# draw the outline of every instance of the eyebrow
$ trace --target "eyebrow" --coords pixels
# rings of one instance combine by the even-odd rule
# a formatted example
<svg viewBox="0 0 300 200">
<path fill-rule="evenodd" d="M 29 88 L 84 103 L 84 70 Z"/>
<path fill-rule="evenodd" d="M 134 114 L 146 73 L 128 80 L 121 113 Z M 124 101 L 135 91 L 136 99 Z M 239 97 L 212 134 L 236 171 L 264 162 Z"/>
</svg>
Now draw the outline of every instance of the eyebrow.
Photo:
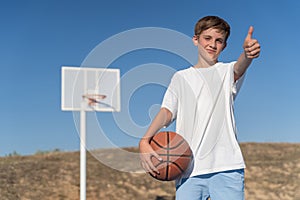
<svg viewBox="0 0 300 200">
<path fill-rule="evenodd" d="M 224 41 L 225 40 L 225 36 L 223 34 L 223 37 L 217 37 L 216 40 L 220 40 L 220 39 Z M 203 37 L 213 37 L 211 35 L 207 34 L 203 34 Z"/>
<path fill-rule="evenodd" d="M 218 37 L 217 39 L 220 39 L 225 40 L 225 34 L 222 34 L 222 37 Z M 206 36 L 211 37 L 213 37 L 211 35 L 207 34 L 202 34 L 202 35 L 208 37 Z"/>
</svg>

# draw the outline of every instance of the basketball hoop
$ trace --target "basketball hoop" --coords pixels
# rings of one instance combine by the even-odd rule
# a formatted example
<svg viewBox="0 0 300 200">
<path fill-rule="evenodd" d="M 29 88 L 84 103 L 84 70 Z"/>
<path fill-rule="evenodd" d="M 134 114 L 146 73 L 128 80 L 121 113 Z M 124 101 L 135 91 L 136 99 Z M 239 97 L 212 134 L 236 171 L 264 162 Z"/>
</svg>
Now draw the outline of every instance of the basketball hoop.
<svg viewBox="0 0 300 200">
<path fill-rule="evenodd" d="M 100 101 L 106 98 L 106 95 L 98 94 L 84 94 L 86 95 L 82 95 L 82 99 L 83 98 L 88 100 L 88 105 L 91 106 L 95 106 L 95 104 L 98 104 L 102 102 Z"/>
<path fill-rule="evenodd" d="M 80 111 L 80 200 L 86 200 L 86 135 L 87 129 L 86 125 L 87 117 L 86 112 L 92 111 L 95 112 L 120 112 L 120 85 L 119 87 L 120 79 L 120 69 L 97 68 L 79 67 L 73 67 L 63 66 L 61 72 L 61 109 L 64 111 Z M 101 94 L 103 90 L 105 95 Z M 101 90 L 98 89 L 101 85 Z"/>
</svg>

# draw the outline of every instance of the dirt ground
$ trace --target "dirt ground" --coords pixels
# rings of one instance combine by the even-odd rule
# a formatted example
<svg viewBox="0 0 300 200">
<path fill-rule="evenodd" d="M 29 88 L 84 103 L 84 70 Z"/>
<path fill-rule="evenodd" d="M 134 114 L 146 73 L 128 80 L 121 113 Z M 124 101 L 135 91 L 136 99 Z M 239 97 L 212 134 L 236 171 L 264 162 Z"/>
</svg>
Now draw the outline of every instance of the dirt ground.
<svg viewBox="0 0 300 200">
<path fill-rule="evenodd" d="M 80 190 L 79 167 L 79 152 L 54 152 L 41 155 L 23 156 L 14 156 L 0 157 L 0 194 L 1 200 L 74 200 L 79 199 Z M 262 143 L 243 143 L 241 146 L 247 166 L 245 174 L 245 194 L 247 200 L 300 200 L 300 144 Z M 100 150 L 92 155 L 88 152 L 87 165 L 87 199 L 92 200 L 96 199 L 115 200 L 121 199 L 126 200 L 142 199 L 145 200 L 170 200 L 175 198 L 175 193 L 174 182 L 163 182 L 155 180 L 147 174 L 141 173 L 141 169 L 137 160 L 126 160 L 121 153 L 112 149 L 107 150 Z M 98 155 L 105 159 L 105 165 L 100 162 L 96 155 Z M 129 152 L 137 152 L 136 148 L 124 149 Z M 114 166 L 115 169 L 105 166 L 108 164 Z"/>
</svg>

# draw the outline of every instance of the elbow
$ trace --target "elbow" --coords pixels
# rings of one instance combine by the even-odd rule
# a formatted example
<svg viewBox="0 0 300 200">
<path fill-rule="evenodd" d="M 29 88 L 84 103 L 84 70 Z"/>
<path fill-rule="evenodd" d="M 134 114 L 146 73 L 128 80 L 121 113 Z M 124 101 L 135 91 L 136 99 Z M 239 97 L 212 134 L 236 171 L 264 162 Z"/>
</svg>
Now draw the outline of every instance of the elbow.
<svg viewBox="0 0 300 200">
<path fill-rule="evenodd" d="M 234 75 L 234 82 L 235 82 L 242 77 L 244 73 L 237 73 L 235 70 Z"/>
<path fill-rule="evenodd" d="M 161 110 L 163 117 L 164 121 L 163 119 L 163 126 L 166 127 L 172 122 L 172 112 L 166 108 L 161 108 Z"/>
</svg>

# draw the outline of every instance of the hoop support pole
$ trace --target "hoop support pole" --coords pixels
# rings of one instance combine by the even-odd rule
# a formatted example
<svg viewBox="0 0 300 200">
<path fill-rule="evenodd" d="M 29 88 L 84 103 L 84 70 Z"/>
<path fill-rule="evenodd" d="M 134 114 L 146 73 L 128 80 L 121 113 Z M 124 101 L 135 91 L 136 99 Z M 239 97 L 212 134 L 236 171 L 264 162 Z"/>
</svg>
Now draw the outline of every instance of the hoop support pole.
<svg viewBox="0 0 300 200">
<path fill-rule="evenodd" d="M 86 148 L 85 150 L 86 142 L 86 111 L 84 110 L 84 106 L 82 106 L 80 113 L 80 200 L 86 200 Z"/>
</svg>

